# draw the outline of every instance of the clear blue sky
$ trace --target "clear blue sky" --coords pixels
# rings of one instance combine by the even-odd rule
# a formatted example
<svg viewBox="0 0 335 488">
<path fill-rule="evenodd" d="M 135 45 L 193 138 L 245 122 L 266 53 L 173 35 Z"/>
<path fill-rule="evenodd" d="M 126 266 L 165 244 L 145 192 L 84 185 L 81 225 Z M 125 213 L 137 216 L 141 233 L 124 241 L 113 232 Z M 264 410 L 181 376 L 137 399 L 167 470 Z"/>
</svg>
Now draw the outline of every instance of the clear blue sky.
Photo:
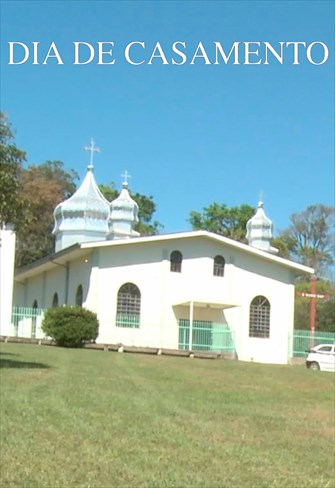
<svg viewBox="0 0 335 488">
<path fill-rule="evenodd" d="M 42 163 L 47 160 L 62 160 L 68 169 L 74 168 L 83 179 L 89 158 L 82 148 L 93 137 L 102 152 L 95 157 L 95 173 L 98 183 L 116 182 L 119 187 L 124 169 L 131 174 L 130 189 L 153 197 L 157 205 L 156 217 L 165 227 L 164 232 L 189 230 L 187 219 L 191 210 L 199 210 L 215 201 L 233 206 L 245 203 L 256 206 L 260 190 L 264 192 L 265 209 L 278 231 L 289 224 L 289 215 L 314 203 L 334 205 L 334 1 L 174 1 L 169 2 L 67 1 L 26 1 L 1 1 L 1 108 L 8 116 L 16 132 L 16 144 L 27 152 L 28 163 Z M 269 65 L 206 64 L 200 59 L 190 65 L 196 47 L 201 41 L 212 60 L 214 41 L 219 41 L 228 53 L 234 42 L 267 41 L 278 47 L 278 41 L 324 42 L 329 48 L 329 60 L 321 66 L 313 66 L 302 54 L 300 65 L 292 65 L 292 56 L 288 51 L 282 66 L 272 57 Z M 55 42 L 64 63 L 60 66 L 51 57 L 47 65 L 32 65 L 32 56 L 21 65 L 9 65 L 9 42 L 21 41 L 31 47 L 33 41 L 39 42 L 39 61 L 43 61 L 51 42 Z M 98 42 L 114 42 L 115 65 L 97 65 L 96 60 L 86 65 L 73 65 L 74 41 L 85 41 L 96 47 Z M 171 45 L 177 41 L 186 42 L 187 63 L 179 66 L 171 64 Z M 141 66 L 132 66 L 124 59 L 124 47 L 132 41 L 145 42 L 146 49 L 134 48 L 134 58 L 146 60 Z M 170 64 L 164 66 L 159 59 L 147 65 L 156 41 L 159 41 Z"/>
</svg>

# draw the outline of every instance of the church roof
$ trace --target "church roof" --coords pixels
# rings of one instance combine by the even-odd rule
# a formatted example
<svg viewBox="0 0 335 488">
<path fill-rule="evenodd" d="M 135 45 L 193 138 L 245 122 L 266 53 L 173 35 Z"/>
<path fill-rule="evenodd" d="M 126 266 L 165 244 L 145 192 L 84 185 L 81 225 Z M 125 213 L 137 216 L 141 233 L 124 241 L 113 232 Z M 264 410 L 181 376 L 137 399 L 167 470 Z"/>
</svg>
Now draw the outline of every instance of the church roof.
<svg viewBox="0 0 335 488">
<path fill-rule="evenodd" d="M 58 205 L 54 211 L 55 224 L 53 232 L 55 235 L 61 231 L 87 231 L 100 232 L 106 234 L 108 229 L 107 222 L 110 210 L 108 202 L 99 189 L 94 177 L 93 168 L 92 156 L 94 149 L 94 142 L 91 140 L 91 147 L 85 149 L 91 151 L 91 158 L 90 163 L 87 167 L 87 173 L 82 183 L 75 193 L 68 199 Z"/>
<path fill-rule="evenodd" d="M 37 274 L 48 269 L 54 268 L 60 265 L 64 265 L 73 259 L 85 258 L 89 255 L 92 249 L 99 248 L 105 248 L 117 246 L 132 246 L 165 243 L 168 241 L 175 241 L 173 245 L 177 245 L 177 240 L 190 239 L 204 239 L 216 242 L 256 257 L 265 261 L 269 264 L 279 265 L 293 270 L 310 274 L 314 273 L 313 269 L 309 267 L 252 247 L 248 245 L 208 231 L 199 230 L 169 234 L 164 234 L 127 239 L 106 240 L 94 242 L 88 242 L 77 244 L 31 264 L 20 268 L 16 273 L 15 279 L 19 281 Z"/>
<path fill-rule="evenodd" d="M 247 223 L 247 232 L 246 236 L 248 240 L 248 244 L 253 247 L 261 249 L 265 251 L 274 252 L 276 250 L 270 246 L 270 242 L 273 236 L 273 226 L 272 222 L 266 215 L 263 208 L 263 202 L 259 200 L 257 209 L 255 214 Z"/>
<path fill-rule="evenodd" d="M 61 203 L 56 207 L 54 212 L 55 220 L 55 227 L 54 231 L 59 230 L 82 226 L 85 228 L 90 226 L 101 227 L 107 231 L 107 221 L 109 214 L 109 203 L 102 194 L 97 185 L 94 177 L 92 169 L 88 169 L 87 173 L 82 183 L 76 192 L 68 199 Z M 96 221 L 95 224 L 90 221 Z M 77 218 L 77 222 L 73 221 Z"/>
<path fill-rule="evenodd" d="M 128 190 L 128 184 L 125 182 L 123 182 L 122 187 L 122 189 L 119 195 L 116 199 L 112 201 L 111 206 L 112 209 L 119 210 L 117 209 L 128 211 L 128 210 L 133 211 L 134 209 L 138 209 L 138 205 L 137 204 L 131 197 Z"/>
<path fill-rule="evenodd" d="M 131 176 L 126 171 L 124 175 L 124 179 L 121 192 L 117 198 L 113 200 L 110 206 L 110 215 L 108 223 L 109 229 L 108 239 L 116 239 L 134 237 L 138 237 L 140 234 L 134 230 L 134 226 L 138 223 L 138 205 L 131 197 L 128 190 L 128 185 L 127 178 Z"/>
<path fill-rule="evenodd" d="M 248 231 L 252 231 L 255 228 L 259 228 L 257 227 L 261 226 L 265 229 L 272 229 L 273 225 L 272 222 L 266 215 L 263 207 L 264 205 L 262 201 L 260 201 L 259 200 L 257 209 L 255 215 L 248 221 L 247 226 Z"/>
</svg>

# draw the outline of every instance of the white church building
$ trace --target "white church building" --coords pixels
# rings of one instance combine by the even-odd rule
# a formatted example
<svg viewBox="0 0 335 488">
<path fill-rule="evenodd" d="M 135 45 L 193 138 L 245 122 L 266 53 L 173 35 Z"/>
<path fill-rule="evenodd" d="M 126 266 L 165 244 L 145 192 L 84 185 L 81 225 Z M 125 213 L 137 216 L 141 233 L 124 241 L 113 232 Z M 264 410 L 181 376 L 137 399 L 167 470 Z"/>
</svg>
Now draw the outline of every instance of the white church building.
<svg viewBox="0 0 335 488">
<path fill-rule="evenodd" d="M 118 197 L 110 204 L 101 193 L 94 178 L 92 159 L 94 148 L 91 144 L 91 159 L 86 176 L 78 190 L 68 199 L 57 206 L 54 212 L 55 253 L 20 269 L 15 272 L 13 306 L 40 309 L 65 305 L 81 305 L 97 313 L 99 323 L 98 343 L 130 346 L 226 352 L 231 350 L 239 360 L 284 364 L 289 360 L 294 317 L 294 284 L 297 273 L 313 274 L 313 269 L 277 256 L 276 251 L 271 245 L 272 223 L 265 215 L 262 202 L 259 202 L 256 214 L 249 221 L 246 228 L 248 245 L 207 231 L 192 231 L 141 237 L 134 229 L 138 219 L 138 205 L 130 196 L 126 180 Z M 19 333 L 17 323 L 10 326 L 19 335 L 43 337 L 39 322 L 30 321 L 30 325 Z"/>
</svg>

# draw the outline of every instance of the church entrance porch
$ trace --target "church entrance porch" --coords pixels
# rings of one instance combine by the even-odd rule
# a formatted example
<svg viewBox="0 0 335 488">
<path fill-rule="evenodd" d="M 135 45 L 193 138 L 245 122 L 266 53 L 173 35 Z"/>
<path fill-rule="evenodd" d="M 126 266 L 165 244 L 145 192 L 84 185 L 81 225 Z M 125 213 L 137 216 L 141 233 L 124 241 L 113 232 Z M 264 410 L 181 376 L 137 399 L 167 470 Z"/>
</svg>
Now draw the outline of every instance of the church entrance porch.
<svg viewBox="0 0 335 488">
<path fill-rule="evenodd" d="M 199 350 L 221 352 L 234 352 L 235 348 L 234 333 L 229 328 L 227 324 L 217 323 L 210 321 L 198 320 L 194 320 L 191 328 L 191 323 L 189 319 L 179 319 L 178 323 L 179 329 L 179 339 L 178 348 L 185 350 Z"/>
<path fill-rule="evenodd" d="M 234 307 L 235 305 L 220 303 L 212 303 L 201 301 L 187 301 L 174 306 L 174 311 L 178 324 L 178 348 L 182 350 L 199 350 L 223 353 L 235 354 L 235 341 L 234 332 L 230 328 L 225 317 L 224 309 Z"/>
</svg>

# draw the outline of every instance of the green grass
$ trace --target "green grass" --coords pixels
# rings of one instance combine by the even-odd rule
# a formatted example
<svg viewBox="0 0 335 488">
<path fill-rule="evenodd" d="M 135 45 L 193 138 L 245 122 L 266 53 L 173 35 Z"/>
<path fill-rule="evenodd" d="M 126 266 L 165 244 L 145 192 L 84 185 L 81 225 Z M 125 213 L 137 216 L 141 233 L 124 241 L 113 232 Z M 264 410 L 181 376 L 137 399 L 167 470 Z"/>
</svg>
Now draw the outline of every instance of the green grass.
<svg viewBox="0 0 335 488">
<path fill-rule="evenodd" d="M 334 488 L 334 374 L 307 371 L 303 366 L 273 366 L 218 360 L 203 360 L 80 350 L 72 350 L 43 346 L 1 344 L 1 486 L 25 488 L 87 487 L 102 488 L 127 487 L 234 487 Z"/>
</svg>

